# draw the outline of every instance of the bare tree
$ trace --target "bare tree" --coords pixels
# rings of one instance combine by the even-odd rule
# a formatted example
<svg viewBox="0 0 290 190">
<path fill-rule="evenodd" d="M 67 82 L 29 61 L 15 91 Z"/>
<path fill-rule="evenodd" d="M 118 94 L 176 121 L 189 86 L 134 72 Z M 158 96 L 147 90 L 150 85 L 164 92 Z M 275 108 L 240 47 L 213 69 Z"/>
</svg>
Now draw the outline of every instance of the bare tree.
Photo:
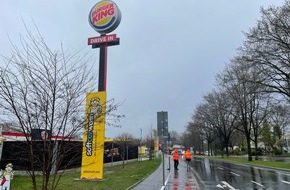
<svg viewBox="0 0 290 190">
<path fill-rule="evenodd" d="M 210 152 L 211 150 L 211 145 L 217 137 L 216 132 L 212 124 L 212 119 L 210 116 L 209 112 L 208 112 L 210 108 L 209 103 L 205 102 L 196 107 L 195 111 L 192 117 L 192 120 L 187 127 L 188 130 L 195 139 L 193 139 L 195 143 L 195 149 L 199 151 L 204 151 L 204 141 L 207 141 L 208 149 Z"/>
<path fill-rule="evenodd" d="M 269 121 L 268 116 L 269 109 L 267 107 L 269 96 L 267 98 L 262 92 L 267 92 L 272 94 L 285 96 L 289 103 L 290 99 L 290 56 L 290 22 L 289 18 L 290 14 L 290 2 L 286 0 L 284 5 L 280 7 L 271 6 L 268 8 L 261 8 L 261 12 L 262 16 L 255 27 L 251 28 L 249 32 L 245 33 L 246 39 L 242 48 L 239 49 L 238 55 L 233 62 L 234 62 L 249 68 L 247 72 L 249 77 L 244 78 L 245 81 L 253 83 L 252 87 L 258 87 L 256 93 L 252 93 L 251 97 L 256 100 L 251 102 L 250 107 L 254 108 L 253 112 L 249 112 L 250 114 L 249 121 L 252 128 L 252 139 L 257 150 L 258 137 L 262 133 L 265 122 Z M 280 130 L 276 130 L 278 135 Z"/>
<path fill-rule="evenodd" d="M 290 22 L 289 18 L 290 16 L 290 2 L 286 0 L 284 5 L 280 7 L 276 7 L 272 6 L 268 8 L 261 8 L 262 19 L 258 21 L 256 26 L 252 28 L 249 32 L 245 33 L 246 37 L 242 51 L 244 55 L 243 59 L 251 65 L 256 68 L 258 72 L 256 73 L 259 77 L 260 80 L 256 81 L 257 82 L 268 87 L 269 88 L 264 89 L 272 93 L 278 93 L 286 97 L 289 102 L 290 94 Z"/>
<path fill-rule="evenodd" d="M 285 135 L 286 131 L 286 127 L 290 124 L 289 113 L 290 115 L 289 109 L 289 105 L 273 104 L 271 106 L 271 113 L 270 122 L 272 126 L 273 131 L 273 135 L 276 140 L 277 143 L 276 143 L 279 148 L 280 148 L 280 152 L 283 153 L 283 151 L 282 149 L 285 142 L 285 139 L 283 139 Z"/>
<path fill-rule="evenodd" d="M 83 129 L 84 117 L 84 106 L 86 93 L 96 89 L 96 74 L 92 72 L 92 62 L 91 58 L 87 52 L 78 52 L 74 54 L 68 54 L 61 46 L 60 50 L 52 51 L 48 46 L 40 34 L 34 36 L 27 29 L 27 35 L 20 37 L 20 45 L 11 42 L 12 48 L 11 56 L 6 56 L 2 55 L 3 61 L 0 68 L 0 109 L 5 110 L 6 118 L 25 134 L 26 142 L 24 146 L 28 157 L 22 159 L 27 159 L 29 169 L 26 171 L 30 174 L 32 181 L 33 189 L 38 190 L 36 172 L 38 165 L 41 167 L 42 179 L 41 184 L 41 190 L 50 189 L 55 189 L 62 174 L 57 172 L 60 168 L 65 169 L 71 160 L 63 160 L 64 155 L 69 151 L 67 147 L 75 148 L 71 146 L 67 146 L 67 138 L 76 135 L 79 131 Z M 50 138 L 43 140 L 36 140 L 30 137 L 34 129 L 49 131 L 57 137 L 62 137 L 58 142 L 54 141 Z M 112 105 L 107 105 L 109 112 L 117 108 Z M 38 151 L 42 157 L 35 155 Z"/>
<path fill-rule="evenodd" d="M 202 132 L 199 130 L 201 130 L 198 125 L 199 124 L 192 122 L 194 121 L 190 121 L 186 126 L 186 130 L 185 131 L 182 135 L 183 141 L 184 146 L 188 148 L 188 147 L 192 147 L 194 151 L 195 150 L 201 150 L 203 141 L 202 138 L 203 140 Z"/>
<path fill-rule="evenodd" d="M 181 145 L 182 144 L 182 140 L 181 133 L 180 135 L 177 131 L 173 130 L 171 131 L 170 132 L 170 138 L 175 140 L 172 140 L 173 145 L 174 144 L 178 144 Z"/>
<path fill-rule="evenodd" d="M 125 166 L 125 162 L 126 156 L 128 156 L 127 150 L 128 152 L 128 146 L 135 145 L 137 146 L 138 144 L 138 139 L 134 138 L 135 137 L 131 134 L 127 133 L 123 133 L 119 135 L 114 139 L 114 142 L 118 143 L 119 145 L 120 143 L 121 149 L 121 155 L 123 162 L 123 169 Z"/>
<path fill-rule="evenodd" d="M 235 109 L 233 102 L 228 93 L 224 92 L 218 92 L 214 91 L 205 96 L 205 100 L 206 100 L 210 108 L 208 111 L 209 117 L 211 118 L 211 122 L 215 130 L 220 137 L 221 143 L 222 141 L 222 146 L 221 148 L 226 150 L 226 155 L 229 156 L 229 149 L 231 137 L 232 137 L 235 131 L 235 127 L 237 120 L 237 116 L 234 111 Z"/>
<path fill-rule="evenodd" d="M 157 131 L 156 129 L 152 129 L 152 127 L 151 127 L 144 139 L 144 141 L 143 141 L 146 147 L 149 148 L 149 160 L 152 160 L 153 159 L 154 147 L 154 139 L 157 139 Z"/>
<path fill-rule="evenodd" d="M 273 132 L 271 130 L 271 125 L 270 127 L 269 123 L 264 123 L 263 131 L 262 132 L 260 137 L 260 141 L 263 142 L 266 153 L 269 152 L 273 151 L 274 147 L 274 146 L 276 143 L 276 138 L 274 136 Z"/>
<path fill-rule="evenodd" d="M 255 70 L 251 67 L 243 60 L 242 56 L 237 56 L 231 60 L 231 65 L 228 66 L 222 74 L 218 75 L 218 80 L 222 90 L 228 93 L 231 98 L 235 108 L 234 112 L 237 116 L 237 120 L 236 129 L 241 131 L 245 135 L 247 144 L 248 158 L 249 161 L 252 161 L 252 157 L 251 144 L 252 138 L 254 127 L 260 127 L 262 126 L 254 124 L 255 118 L 260 118 L 256 115 L 258 114 L 257 107 L 258 102 L 260 99 L 260 94 L 263 89 L 260 84 L 256 83 L 257 77 Z"/>
<path fill-rule="evenodd" d="M 253 106 L 255 111 L 251 113 L 250 121 L 252 124 L 253 129 L 251 139 L 253 142 L 255 146 L 255 160 L 258 160 L 258 155 L 259 157 L 258 150 L 258 144 L 260 140 L 259 138 L 263 132 L 265 124 L 266 123 L 267 123 L 269 115 L 269 104 L 270 100 L 268 95 L 260 92 L 261 93 L 257 93 L 256 99 L 257 100 L 253 101 Z"/>
</svg>

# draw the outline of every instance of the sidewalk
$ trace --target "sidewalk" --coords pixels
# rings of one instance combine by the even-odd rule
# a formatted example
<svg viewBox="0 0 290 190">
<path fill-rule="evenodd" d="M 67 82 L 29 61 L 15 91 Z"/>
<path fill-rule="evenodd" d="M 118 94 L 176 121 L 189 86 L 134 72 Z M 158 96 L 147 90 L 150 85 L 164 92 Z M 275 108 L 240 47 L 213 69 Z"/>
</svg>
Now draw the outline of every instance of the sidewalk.
<svg viewBox="0 0 290 190">
<path fill-rule="evenodd" d="M 163 164 L 162 162 L 158 169 L 145 179 L 134 187 L 130 188 L 132 190 L 198 190 L 200 189 L 197 181 L 194 176 L 193 172 L 191 169 L 188 173 L 187 170 L 187 166 L 185 161 L 180 158 L 178 170 L 174 170 L 172 157 L 168 155 L 164 155 L 164 173 L 163 170 Z M 169 167 L 170 165 L 170 169 L 169 171 Z"/>
</svg>

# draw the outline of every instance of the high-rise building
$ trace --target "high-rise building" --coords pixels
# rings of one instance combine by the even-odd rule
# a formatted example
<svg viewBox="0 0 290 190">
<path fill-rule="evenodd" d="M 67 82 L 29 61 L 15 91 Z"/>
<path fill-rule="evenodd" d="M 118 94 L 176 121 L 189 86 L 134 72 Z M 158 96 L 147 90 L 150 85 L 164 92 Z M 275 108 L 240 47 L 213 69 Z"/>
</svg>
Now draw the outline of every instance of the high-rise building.
<svg viewBox="0 0 290 190">
<path fill-rule="evenodd" d="M 168 112 L 164 111 L 160 111 L 162 112 L 157 112 L 157 130 L 159 139 L 164 139 L 161 137 L 164 137 L 166 139 L 168 136 Z"/>
</svg>

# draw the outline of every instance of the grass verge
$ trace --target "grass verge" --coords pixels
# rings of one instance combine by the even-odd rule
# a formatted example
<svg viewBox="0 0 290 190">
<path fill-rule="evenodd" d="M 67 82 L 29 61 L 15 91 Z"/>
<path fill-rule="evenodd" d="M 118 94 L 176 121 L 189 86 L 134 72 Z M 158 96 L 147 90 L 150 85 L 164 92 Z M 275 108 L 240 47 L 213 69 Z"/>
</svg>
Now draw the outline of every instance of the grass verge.
<svg viewBox="0 0 290 190">
<path fill-rule="evenodd" d="M 258 160 L 248 161 L 248 158 L 230 157 L 223 157 L 225 158 L 217 157 L 207 157 L 210 159 L 216 159 L 225 161 L 229 162 L 233 162 L 242 164 L 246 164 L 256 166 L 260 166 L 274 168 L 281 169 L 290 170 L 290 163 L 288 162 L 272 161 L 268 161 Z"/>
<path fill-rule="evenodd" d="M 80 177 L 80 171 L 74 171 L 66 172 L 61 178 L 56 190 L 111 190 L 109 189 L 116 190 L 123 190 L 127 189 L 149 175 L 157 169 L 161 162 L 161 159 L 155 159 L 153 160 L 137 161 L 126 163 L 123 168 L 123 164 L 119 165 L 109 166 L 104 167 L 104 175 L 103 180 L 99 181 L 90 181 L 74 180 Z M 31 179 L 29 176 L 19 176 L 15 175 L 12 182 L 11 186 L 13 190 L 32 190 Z M 41 181 L 41 176 L 38 176 L 38 181 Z M 40 184 L 39 185 L 39 189 L 41 189 Z"/>
</svg>

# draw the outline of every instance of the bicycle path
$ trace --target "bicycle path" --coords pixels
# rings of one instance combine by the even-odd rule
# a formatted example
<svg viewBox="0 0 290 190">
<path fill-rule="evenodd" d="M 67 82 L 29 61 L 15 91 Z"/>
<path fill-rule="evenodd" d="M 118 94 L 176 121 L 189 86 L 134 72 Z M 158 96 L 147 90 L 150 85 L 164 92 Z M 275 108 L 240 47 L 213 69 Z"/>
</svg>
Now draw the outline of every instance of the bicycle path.
<svg viewBox="0 0 290 190">
<path fill-rule="evenodd" d="M 179 161 L 179 165 L 178 170 L 174 170 L 172 156 L 170 155 L 164 155 L 164 166 L 163 168 L 163 163 L 157 168 L 158 169 L 142 181 L 133 187 L 128 189 L 133 190 L 200 190 L 199 184 L 198 183 L 191 168 L 188 172 L 187 170 L 187 166 L 185 161 L 180 158 Z"/>
</svg>

